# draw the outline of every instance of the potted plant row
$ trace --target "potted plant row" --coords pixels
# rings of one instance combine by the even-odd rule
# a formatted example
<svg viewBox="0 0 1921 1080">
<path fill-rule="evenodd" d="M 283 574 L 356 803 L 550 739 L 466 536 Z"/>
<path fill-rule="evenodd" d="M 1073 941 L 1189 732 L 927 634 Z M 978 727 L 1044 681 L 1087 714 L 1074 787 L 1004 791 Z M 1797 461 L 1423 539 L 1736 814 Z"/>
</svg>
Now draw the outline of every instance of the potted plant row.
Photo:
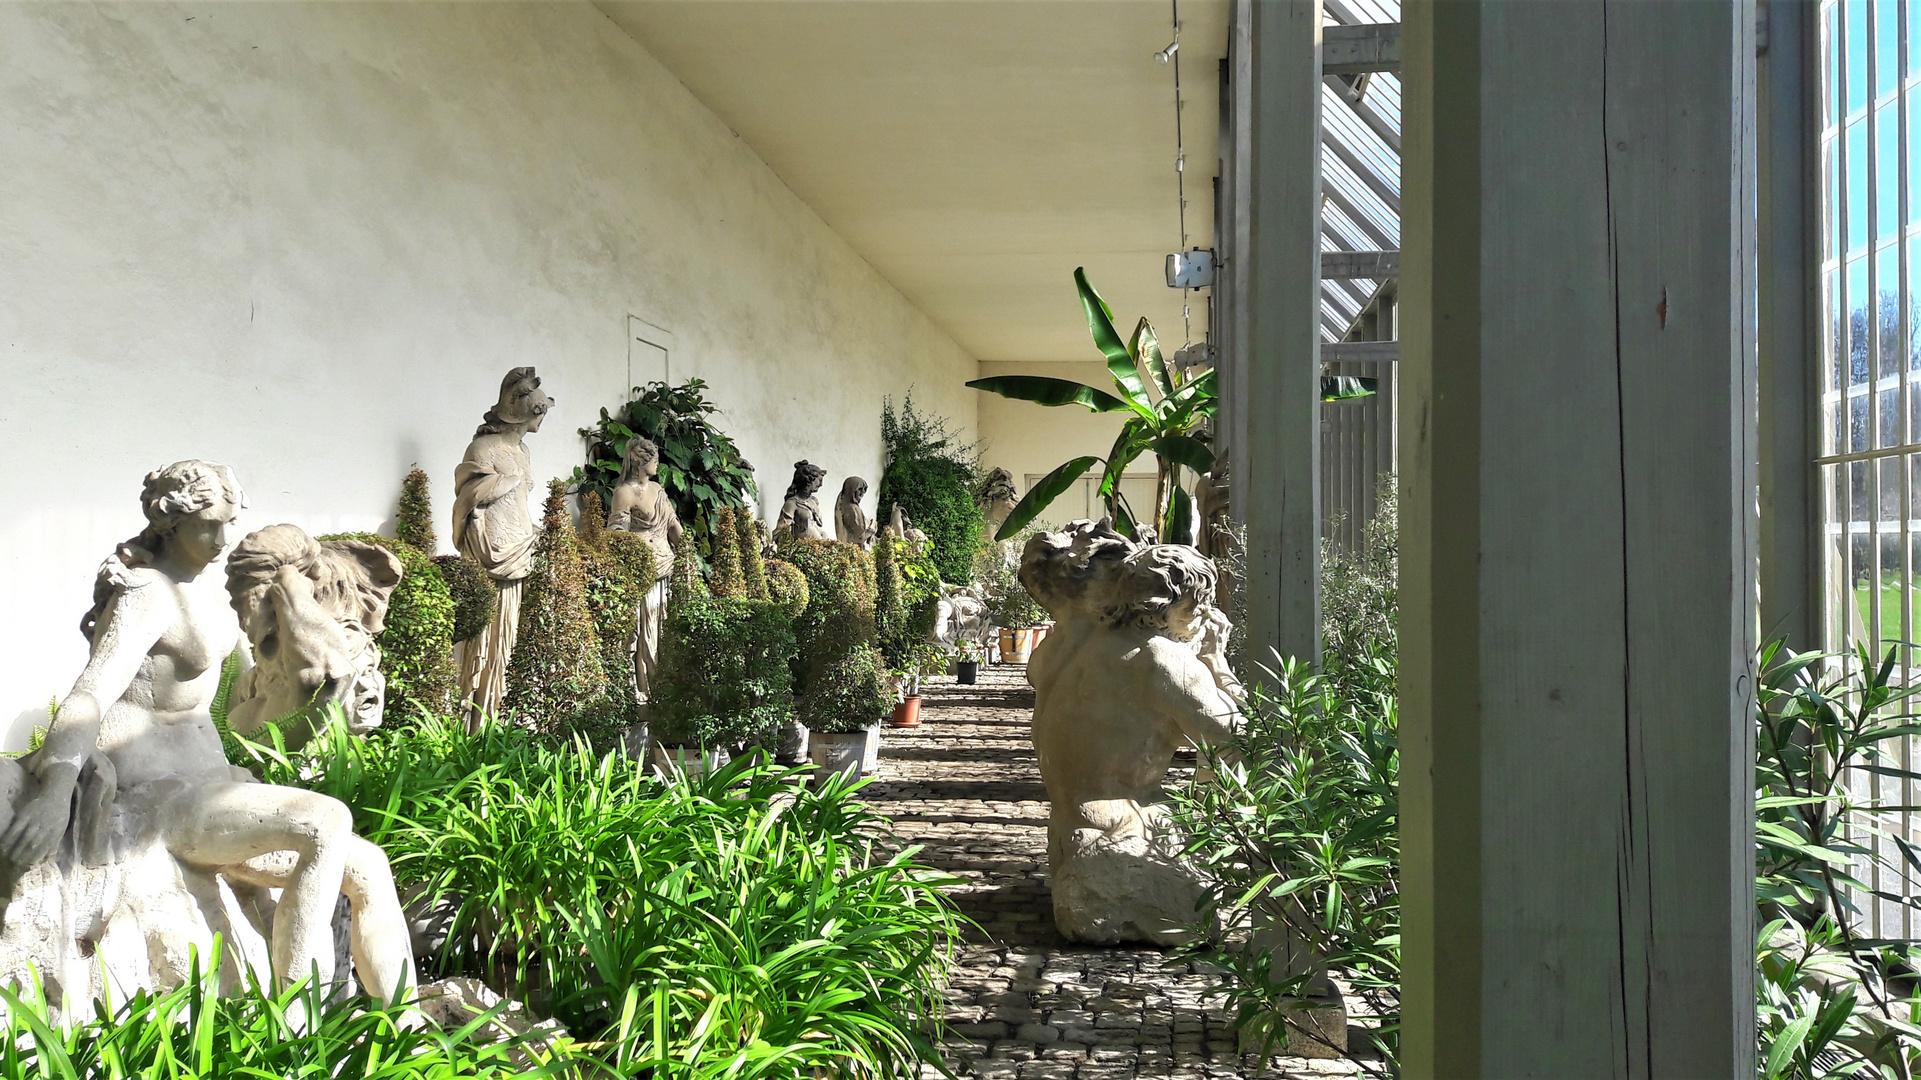
<svg viewBox="0 0 1921 1080">
<path fill-rule="evenodd" d="M 801 701 L 801 720 L 810 730 L 809 758 L 818 768 L 816 782 L 823 783 L 832 776 L 849 783 L 878 769 L 881 719 L 888 714 L 891 700 L 879 651 L 869 646 L 859 647 L 828 666 Z"/>
<path fill-rule="evenodd" d="M 976 685 L 979 666 L 983 650 L 979 643 L 964 638 L 957 646 L 956 655 L 956 682 L 960 685 Z"/>
</svg>

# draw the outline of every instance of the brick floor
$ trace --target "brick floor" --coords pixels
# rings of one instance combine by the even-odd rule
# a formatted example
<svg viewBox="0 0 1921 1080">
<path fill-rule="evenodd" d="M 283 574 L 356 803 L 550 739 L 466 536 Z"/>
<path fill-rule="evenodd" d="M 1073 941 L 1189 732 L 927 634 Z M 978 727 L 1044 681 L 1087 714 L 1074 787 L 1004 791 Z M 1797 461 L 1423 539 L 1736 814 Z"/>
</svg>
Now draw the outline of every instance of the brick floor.
<svg viewBox="0 0 1921 1080">
<path fill-rule="evenodd" d="M 951 891 L 961 910 L 981 926 L 964 943 L 948 997 L 948 1064 L 962 1076 L 1015 1080 L 1120 1080 L 1137 1077 L 1315 1077 L 1358 1073 L 1353 1062 L 1274 1058 L 1264 1073 L 1257 1058 L 1241 1056 L 1223 1000 L 1207 994 L 1220 980 L 1201 964 L 1170 961 L 1159 948 L 1070 946 L 1054 928 L 1045 862 L 1046 794 L 1028 736 L 1033 696 L 1020 666 L 983 666 L 977 686 L 959 686 L 946 677 L 925 686 L 920 729 L 884 731 L 881 774 L 864 794 L 894 820 L 903 839 L 925 845 L 922 859 L 965 880 Z"/>
</svg>

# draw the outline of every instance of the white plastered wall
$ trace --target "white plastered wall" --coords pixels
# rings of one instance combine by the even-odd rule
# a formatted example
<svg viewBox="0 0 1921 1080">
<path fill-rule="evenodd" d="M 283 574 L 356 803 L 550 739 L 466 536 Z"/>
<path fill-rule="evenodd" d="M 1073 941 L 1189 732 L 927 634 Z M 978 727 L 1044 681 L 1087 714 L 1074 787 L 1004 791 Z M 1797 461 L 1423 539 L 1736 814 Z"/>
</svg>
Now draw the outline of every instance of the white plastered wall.
<svg viewBox="0 0 1921 1080">
<path fill-rule="evenodd" d="M 0 402 L 0 727 L 15 748 L 85 661 L 78 626 L 100 558 L 141 524 L 136 498 L 146 470 L 188 456 L 233 464 L 252 498 L 242 529 L 289 520 L 313 532 L 389 527 L 400 478 L 416 462 L 430 473 L 444 549 L 453 468 L 508 367 L 534 364 L 559 406 L 529 443 L 538 473 L 565 476 L 583 457 L 576 430 L 622 398 L 628 379 L 630 314 L 672 332 L 674 375 L 705 377 L 726 413 L 721 421 L 760 470 L 762 511 L 776 506 L 797 458 L 826 467 L 830 494 L 848 473 L 878 478 L 880 398 L 914 388 L 916 404 L 976 430 L 975 362 L 874 272 L 666 69 L 589 4 L 284 4 L 0 5 L 0 366 L 8 392 Z"/>
</svg>

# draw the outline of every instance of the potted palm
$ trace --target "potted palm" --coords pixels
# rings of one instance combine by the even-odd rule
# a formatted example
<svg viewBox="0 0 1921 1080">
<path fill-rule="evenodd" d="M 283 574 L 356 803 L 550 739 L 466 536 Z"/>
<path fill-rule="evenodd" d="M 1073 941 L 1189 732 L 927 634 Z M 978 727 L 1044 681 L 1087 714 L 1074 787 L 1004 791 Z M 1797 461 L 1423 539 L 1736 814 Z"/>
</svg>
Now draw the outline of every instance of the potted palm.
<svg viewBox="0 0 1921 1080">
<path fill-rule="evenodd" d="M 956 655 L 956 680 L 958 685 L 976 685 L 982 649 L 979 644 L 971 640 L 963 639 L 958 645 Z"/>
</svg>

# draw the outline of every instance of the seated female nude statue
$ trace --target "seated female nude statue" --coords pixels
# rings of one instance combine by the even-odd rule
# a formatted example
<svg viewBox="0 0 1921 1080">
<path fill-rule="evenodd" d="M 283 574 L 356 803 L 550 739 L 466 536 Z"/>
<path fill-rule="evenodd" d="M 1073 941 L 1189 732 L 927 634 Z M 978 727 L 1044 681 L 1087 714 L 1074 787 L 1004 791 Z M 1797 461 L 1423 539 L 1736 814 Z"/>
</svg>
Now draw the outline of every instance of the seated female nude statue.
<svg viewBox="0 0 1921 1080">
<path fill-rule="evenodd" d="M 105 560 L 95 585 L 94 604 L 80 627 L 91 643 L 90 659 L 57 713 L 41 749 L 1 769 L 0 799 L 0 854 L 8 887 L 59 850 L 63 867 L 94 866 L 160 845 L 182 868 L 244 885 L 284 890 L 271 915 L 270 958 L 281 985 L 314 974 L 324 985 L 335 980 L 332 916 L 343 891 L 353 907 L 352 950 L 355 972 L 370 994 L 412 993 L 415 979 L 408 931 L 386 857 L 378 847 L 353 834 L 351 811 L 337 800 L 305 790 L 262 784 L 228 765 L 210 711 L 226 658 L 236 646 L 239 626 L 219 575 L 204 572 L 221 557 L 243 496 L 229 468 L 202 461 L 182 461 L 148 474 L 141 500 L 148 526 Z M 138 903 L 141 884 L 129 877 L 114 904 Z"/>
</svg>

